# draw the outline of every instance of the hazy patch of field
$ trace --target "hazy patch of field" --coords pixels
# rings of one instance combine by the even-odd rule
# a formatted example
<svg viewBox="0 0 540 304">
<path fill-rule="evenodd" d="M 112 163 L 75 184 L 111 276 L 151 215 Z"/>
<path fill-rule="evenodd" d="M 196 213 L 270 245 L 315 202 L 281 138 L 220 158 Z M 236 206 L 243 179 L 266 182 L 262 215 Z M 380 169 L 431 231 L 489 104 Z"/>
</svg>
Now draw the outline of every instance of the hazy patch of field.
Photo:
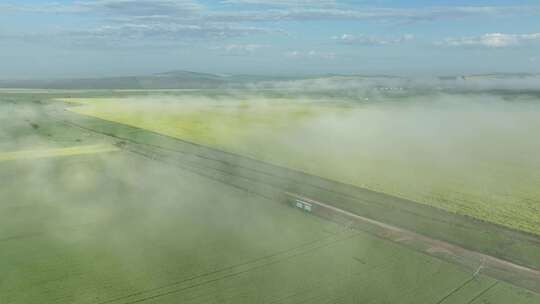
<svg viewBox="0 0 540 304">
<path fill-rule="evenodd" d="M 412 96 L 390 101 L 381 100 L 358 104 L 336 100 L 286 99 L 266 98 L 250 95 L 209 98 L 199 96 L 90 99 L 78 99 L 74 101 L 85 105 L 69 108 L 75 112 L 146 129 L 194 142 L 212 146 L 337 180 L 402 197 L 448 210 L 535 233 L 540 233 L 540 141 L 535 140 L 535 134 L 540 134 L 540 107 L 535 100 L 519 99 L 506 100 L 494 95 L 470 95 L 455 95 Z"/>
<path fill-rule="evenodd" d="M 4 184 L 0 189 L 0 272 L 0 303 L 131 303 L 149 301 L 153 303 L 295 303 L 306 302 L 313 303 L 342 302 L 435 303 L 445 298 L 444 303 L 484 303 L 537 303 L 538 295 L 482 275 L 474 278 L 469 271 L 378 238 L 340 226 L 193 174 L 126 154 L 119 153 L 80 156 L 75 158 L 59 158 L 0 163 L 0 176 Z"/>
<path fill-rule="evenodd" d="M 120 150 L 116 147 L 111 145 L 101 144 L 95 145 L 88 145 L 71 147 L 63 148 L 47 148 L 27 150 L 4 152 L 0 151 L 0 162 L 4 161 L 21 160 L 25 159 L 46 158 L 68 156 L 72 156 L 88 154 L 105 153 L 110 152 L 114 152 Z"/>
</svg>

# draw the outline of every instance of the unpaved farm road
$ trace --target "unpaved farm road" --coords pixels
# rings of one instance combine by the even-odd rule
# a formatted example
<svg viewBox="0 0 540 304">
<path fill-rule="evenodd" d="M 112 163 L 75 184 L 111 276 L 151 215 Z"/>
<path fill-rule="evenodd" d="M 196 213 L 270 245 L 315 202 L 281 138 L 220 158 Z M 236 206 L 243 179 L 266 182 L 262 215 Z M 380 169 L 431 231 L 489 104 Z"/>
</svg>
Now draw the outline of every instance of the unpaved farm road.
<svg viewBox="0 0 540 304">
<path fill-rule="evenodd" d="M 540 271 L 512 263 L 492 256 L 469 250 L 453 244 L 430 238 L 420 234 L 371 219 L 337 208 L 331 205 L 291 193 L 286 193 L 287 196 L 307 202 L 313 205 L 313 214 L 326 218 L 333 221 L 348 222 L 349 228 L 358 228 L 365 231 L 367 227 L 369 232 L 379 237 L 390 240 L 426 254 L 452 263 L 458 264 L 467 268 L 471 271 L 472 276 L 475 277 L 481 273 L 489 276 L 530 290 L 540 294 Z"/>
</svg>

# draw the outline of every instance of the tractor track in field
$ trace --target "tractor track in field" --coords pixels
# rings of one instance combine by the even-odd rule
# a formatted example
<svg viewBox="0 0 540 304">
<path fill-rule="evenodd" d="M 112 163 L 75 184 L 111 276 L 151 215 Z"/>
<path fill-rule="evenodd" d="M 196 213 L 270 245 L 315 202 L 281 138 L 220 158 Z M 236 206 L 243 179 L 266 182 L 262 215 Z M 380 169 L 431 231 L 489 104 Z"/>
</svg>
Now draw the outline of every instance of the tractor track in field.
<svg viewBox="0 0 540 304">
<path fill-rule="evenodd" d="M 373 219 L 358 215 L 331 205 L 304 198 L 316 203 L 326 211 L 318 216 L 342 223 L 354 223 L 354 228 L 365 231 L 377 237 L 391 241 L 420 252 L 462 266 L 472 271 L 473 277 L 481 272 L 489 276 L 527 289 L 536 293 L 540 293 L 540 270 L 520 265 L 497 257 L 471 250 L 449 242 L 432 238 L 418 233 Z M 241 175 L 242 170 L 254 171 L 254 169 L 225 161 L 216 159 L 203 154 L 198 154 L 188 151 L 182 151 L 148 143 L 142 143 L 132 139 L 110 133 L 97 130 L 66 120 L 61 121 L 66 125 L 97 134 L 110 140 L 121 142 L 120 147 L 128 152 L 150 159 L 170 164 L 171 163 L 197 174 L 260 196 L 270 200 L 282 200 L 288 191 L 282 187 L 283 182 L 276 184 L 268 183 L 264 180 L 256 179 Z M 287 180 L 291 177 L 276 176 L 269 172 L 259 170 L 255 173 L 278 179 L 286 179 L 286 183 L 303 183 L 295 179 Z M 201 159 L 211 162 L 221 162 L 224 168 L 200 165 L 200 162 L 193 161 L 193 158 Z M 536 243 L 540 240 L 534 236 L 530 236 L 532 242 Z M 323 191 L 333 191 L 316 185 L 310 185 L 314 187 L 318 187 Z M 346 196 L 350 194 L 337 192 L 338 194 Z M 426 215 L 418 214 L 419 218 Z"/>
<path fill-rule="evenodd" d="M 319 239 L 290 248 L 275 252 L 265 256 L 255 258 L 248 261 L 235 264 L 211 271 L 193 276 L 174 282 L 153 288 L 144 290 L 110 299 L 96 303 L 97 304 L 107 304 L 119 302 L 126 304 L 138 303 L 169 295 L 178 293 L 226 279 L 239 276 L 247 273 L 289 260 L 293 259 L 306 254 L 312 253 L 320 249 L 332 246 L 336 244 L 356 237 L 359 233 L 349 233 L 348 235 L 337 237 L 330 237 L 323 239 Z M 181 286 L 188 283 L 190 283 L 186 286 Z"/>
<path fill-rule="evenodd" d="M 434 304 L 440 304 L 444 302 L 447 299 L 458 292 L 470 283 L 476 278 L 474 276 L 465 281 L 457 287 L 452 290 L 438 301 Z"/>
<path fill-rule="evenodd" d="M 471 304 L 475 302 L 478 299 L 495 287 L 495 286 L 499 284 L 499 282 L 497 281 L 492 284 L 479 293 L 474 297 L 469 300 L 466 304 Z"/>
</svg>

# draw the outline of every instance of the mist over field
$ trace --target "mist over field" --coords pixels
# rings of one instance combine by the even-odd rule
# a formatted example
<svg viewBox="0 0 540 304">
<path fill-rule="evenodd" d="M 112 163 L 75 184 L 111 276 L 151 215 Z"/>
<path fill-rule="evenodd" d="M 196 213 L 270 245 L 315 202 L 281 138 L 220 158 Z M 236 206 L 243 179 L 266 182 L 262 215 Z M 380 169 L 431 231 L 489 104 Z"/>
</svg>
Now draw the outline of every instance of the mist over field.
<svg viewBox="0 0 540 304">
<path fill-rule="evenodd" d="M 6 105 L 4 122 L 12 121 L 8 128 L 2 129 L 3 143 L 0 158 L 1 199 L 0 254 L 3 277 L 0 281 L 0 303 L 29 303 L 62 299 L 70 303 L 91 303 L 115 299 L 133 300 L 134 296 L 126 296 L 126 292 L 148 296 L 150 292 L 170 292 L 170 289 L 183 288 L 182 279 L 189 284 L 215 280 L 237 270 L 235 265 L 249 264 L 250 260 L 287 249 L 291 243 L 308 243 L 333 236 L 342 237 L 342 229 L 331 223 L 322 224 L 314 219 L 306 218 L 297 221 L 295 213 L 278 209 L 259 198 L 189 172 L 141 157 L 125 155 L 117 151 L 108 151 L 104 153 L 64 155 L 60 152 L 46 157 L 42 155 L 48 149 L 58 149 L 65 145 L 81 147 L 103 139 L 75 130 L 59 133 L 40 133 L 42 129 L 54 130 L 59 127 L 56 121 L 43 119 L 43 113 L 33 105 Z M 265 280 L 272 283 L 287 271 L 279 268 L 264 275 Z M 211 296 L 221 297 L 219 290 L 227 288 L 211 285 L 202 290 Z M 291 227 L 304 225 L 302 229 L 283 229 L 283 225 Z M 17 153 L 22 157 L 7 159 L 3 157 Z M 37 154 L 29 155 L 20 151 L 35 150 Z M 190 282 L 190 277 L 199 277 L 199 281 Z M 254 288 L 250 300 L 258 295 Z M 186 301 L 195 295 L 187 295 Z M 38 129 L 31 124 L 40 124 Z M 310 231 L 308 236 L 303 229 Z"/>
<path fill-rule="evenodd" d="M 147 300 L 193 302 L 213 300 L 225 303 L 264 303 L 286 299 L 341 298 L 346 302 L 370 301 L 383 298 L 415 303 L 421 298 L 436 301 L 461 284 L 469 287 L 451 296 L 457 303 L 487 289 L 499 292 L 483 296 L 492 300 L 498 294 L 521 303 L 534 303 L 537 293 L 535 268 L 540 265 L 536 242 L 539 224 L 540 143 L 529 136 L 540 131 L 538 96 L 533 93 L 447 90 L 439 87 L 425 90 L 414 85 L 418 80 L 372 79 L 357 78 L 345 80 L 326 78 L 248 83 L 209 90 L 85 90 L 73 91 L 4 90 L 0 96 L 0 118 L 4 124 L 0 132 L 1 223 L 0 230 L 0 266 L 7 279 L 0 280 L 0 300 L 9 303 L 34 303 L 43 299 L 62 299 L 67 303 L 129 303 Z M 318 205 L 313 211 L 298 211 L 295 196 Z M 498 260 L 485 263 L 486 256 L 493 255 L 525 266 L 508 265 Z M 462 246 L 475 252 L 464 256 L 456 246 Z"/>
<path fill-rule="evenodd" d="M 429 304 L 540 304 L 540 30 L 540 2 L 532 0 L 463 1 L 239 0 L 1 0 L 0 9 L 0 304 Z"/>
<path fill-rule="evenodd" d="M 282 89 L 299 92 L 324 91 L 338 92 L 342 96 L 352 96 L 379 92 L 379 95 L 393 93 L 398 96 L 410 91 L 414 93 L 431 92 L 459 92 L 463 93 L 480 92 L 491 94 L 495 91 L 506 91 L 513 92 L 522 91 L 537 92 L 540 84 L 540 77 L 536 74 L 485 74 L 483 75 L 432 77 L 402 77 L 383 75 L 364 76 L 356 75 L 338 75 L 323 77 L 315 77 L 304 79 L 264 80 L 246 84 L 246 87 L 256 89 Z"/>
<path fill-rule="evenodd" d="M 534 97 L 525 95 L 511 98 L 496 94 L 456 94 L 440 93 L 426 94 L 382 95 L 356 98 L 301 95 L 296 91 L 289 96 L 281 91 L 279 96 L 235 91 L 212 97 L 198 95 L 134 97 L 111 99 L 88 99 L 83 105 L 71 107 L 72 111 L 130 125 L 206 145 L 347 183 L 433 205 L 454 212 L 466 214 L 537 233 L 540 221 L 538 210 L 539 153 L 540 142 L 526 139 L 540 130 L 540 122 L 537 118 L 540 108 Z M 85 100 L 70 100 L 71 103 Z"/>
</svg>

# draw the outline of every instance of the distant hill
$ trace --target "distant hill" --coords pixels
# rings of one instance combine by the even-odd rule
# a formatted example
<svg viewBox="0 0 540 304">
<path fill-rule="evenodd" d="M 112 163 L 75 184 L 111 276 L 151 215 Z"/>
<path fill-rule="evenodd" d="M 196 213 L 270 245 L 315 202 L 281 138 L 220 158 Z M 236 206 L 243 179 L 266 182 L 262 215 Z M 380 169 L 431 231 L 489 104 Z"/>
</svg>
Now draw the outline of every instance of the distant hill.
<svg viewBox="0 0 540 304">
<path fill-rule="evenodd" d="M 394 76 L 378 75 L 348 75 L 330 74 L 303 76 L 270 76 L 239 74 L 240 75 L 223 75 L 185 71 L 171 71 L 149 75 L 96 78 L 63 79 L 43 80 L 0 80 L 0 88 L 54 89 L 202 89 L 231 87 L 238 87 L 250 83 L 282 81 L 317 79 L 326 79 L 340 77 L 352 78 L 354 79 L 395 78 Z"/>
<path fill-rule="evenodd" d="M 446 76 L 431 78 L 406 78 L 388 75 L 355 75 L 325 74 L 305 76 L 286 76 L 236 75 L 223 75 L 185 71 L 179 70 L 141 76 L 133 76 L 75 79 L 39 80 L 0 80 L 0 88 L 47 89 L 103 89 L 107 90 L 120 89 L 132 89 L 136 90 L 155 89 L 201 89 L 240 88 L 255 84 L 252 88 L 276 88 L 310 90 L 322 91 L 327 90 L 343 90 L 347 93 L 357 89 L 374 88 L 406 88 L 416 91 L 443 91 L 458 92 L 499 91 L 515 91 L 519 90 L 538 91 L 540 87 L 540 75 L 523 73 L 507 74 L 501 73 L 469 75 Z"/>
<path fill-rule="evenodd" d="M 0 88 L 50 89 L 205 89 L 241 86 L 244 84 L 265 81 L 280 81 L 301 79 L 297 77 L 266 76 L 254 75 L 223 75 L 185 71 L 170 71 L 151 75 L 96 78 L 65 79 L 43 80 L 0 80 Z"/>
<path fill-rule="evenodd" d="M 199 73 L 184 71 L 172 71 L 168 72 L 146 76 L 108 77 L 104 78 L 69 79 L 49 80 L 27 80 L 5 81 L 0 81 L 0 88 L 19 88 L 54 89 L 177 89 L 200 88 L 216 88 L 222 86 L 228 82 L 227 77 L 211 74 Z"/>
</svg>

